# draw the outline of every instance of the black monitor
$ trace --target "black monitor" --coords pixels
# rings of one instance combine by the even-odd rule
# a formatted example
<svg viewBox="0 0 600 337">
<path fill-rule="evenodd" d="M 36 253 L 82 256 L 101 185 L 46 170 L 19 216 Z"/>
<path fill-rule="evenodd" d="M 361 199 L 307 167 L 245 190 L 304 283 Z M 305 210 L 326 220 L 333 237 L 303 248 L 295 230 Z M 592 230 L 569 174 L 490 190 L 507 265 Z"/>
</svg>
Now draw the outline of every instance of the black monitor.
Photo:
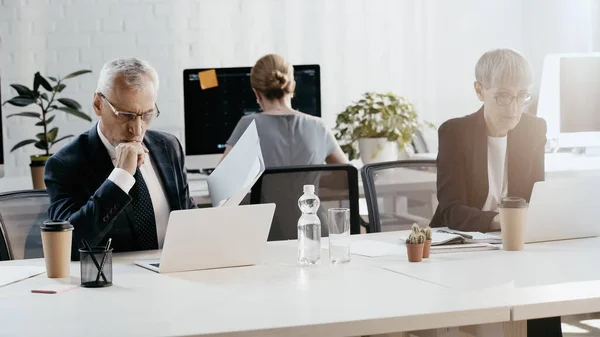
<svg viewBox="0 0 600 337">
<path fill-rule="evenodd" d="M 242 116 L 261 112 L 250 84 L 250 75 L 251 67 L 242 67 L 238 68 L 219 68 L 187 69 L 183 71 L 185 135 L 185 148 L 186 156 L 196 156 L 220 154 L 224 152 L 226 142 Z M 296 86 L 292 105 L 294 109 L 321 118 L 320 65 L 298 65 L 294 67 Z M 215 69 L 218 86 L 202 89 L 198 73 Z M 191 164 L 189 168 L 198 168 Z"/>
</svg>

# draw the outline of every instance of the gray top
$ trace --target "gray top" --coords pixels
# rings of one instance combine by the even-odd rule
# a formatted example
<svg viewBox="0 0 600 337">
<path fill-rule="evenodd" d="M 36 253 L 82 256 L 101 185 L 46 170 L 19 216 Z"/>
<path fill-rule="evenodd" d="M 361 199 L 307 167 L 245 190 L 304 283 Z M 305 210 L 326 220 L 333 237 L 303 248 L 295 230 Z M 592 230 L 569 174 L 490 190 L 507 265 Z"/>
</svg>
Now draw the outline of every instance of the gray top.
<svg viewBox="0 0 600 337">
<path fill-rule="evenodd" d="M 226 143 L 233 147 L 251 122 L 255 120 L 266 167 L 325 164 L 326 157 L 334 151 L 337 143 L 333 135 L 321 119 L 302 113 L 282 115 L 272 115 L 260 113 L 242 117 L 236 126 L 232 134 Z"/>
</svg>

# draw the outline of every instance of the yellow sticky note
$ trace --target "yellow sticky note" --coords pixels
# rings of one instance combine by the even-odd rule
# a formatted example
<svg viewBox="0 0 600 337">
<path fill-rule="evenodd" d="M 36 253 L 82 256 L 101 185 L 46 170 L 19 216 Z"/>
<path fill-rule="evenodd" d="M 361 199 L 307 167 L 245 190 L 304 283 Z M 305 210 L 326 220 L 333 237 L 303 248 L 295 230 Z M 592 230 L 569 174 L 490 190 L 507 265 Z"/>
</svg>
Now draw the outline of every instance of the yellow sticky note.
<svg viewBox="0 0 600 337">
<path fill-rule="evenodd" d="M 216 75 L 216 71 L 213 69 L 210 70 L 202 71 L 198 73 L 200 85 L 202 90 L 207 90 L 205 89 L 213 88 L 218 86 L 217 76 Z"/>
</svg>

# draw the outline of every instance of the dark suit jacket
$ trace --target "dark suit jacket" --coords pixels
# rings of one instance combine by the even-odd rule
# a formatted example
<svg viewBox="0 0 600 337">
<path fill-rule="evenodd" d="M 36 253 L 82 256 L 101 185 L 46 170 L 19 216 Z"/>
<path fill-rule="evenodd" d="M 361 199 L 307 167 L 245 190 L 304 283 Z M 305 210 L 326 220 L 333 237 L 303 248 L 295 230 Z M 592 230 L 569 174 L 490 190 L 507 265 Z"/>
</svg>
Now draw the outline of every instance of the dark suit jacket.
<svg viewBox="0 0 600 337">
<path fill-rule="evenodd" d="M 498 213 L 491 211 L 482 211 L 489 192 L 487 160 L 487 130 L 482 107 L 479 111 L 470 115 L 445 122 L 439 129 L 439 143 L 437 163 L 437 186 L 438 206 L 431 223 L 431 227 L 447 227 L 458 230 L 488 232 L 493 219 Z M 546 121 L 529 114 L 523 114 L 519 123 L 507 136 L 507 158 L 508 196 L 517 196 L 529 200 L 535 182 L 544 180 L 544 151 L 546 140 Z"/>
<path fill-rule="evenodd" d="M 91 245 L 104 244 L 108 238 L 112 238 L 112 246 L 115 252 L 136 250 L 139 246 L 133 229 L 132 216 L 130 203 L 131 197 L 115 184 L 107 179 L 114 167 L 107 151 L 98 134 L 96 125 L 55 154 L 47 161 L 45 171 L 45 181 L 51 204 L 48 211 L 50 219 L 69 220 L 75 228 L 73 232 L 72 258 L 77 260 L 79 256 L 77 249 L 81 247 L 80 240 L 85 238 Z M 180 144 L 176 137 L 165 133 L 148 130 L 145 135 L 144 142 L 153 161 L 171 210 L 189 209 L 195 207 L 189 193 L 184 163 L 184 154 Z"/>
</svg>

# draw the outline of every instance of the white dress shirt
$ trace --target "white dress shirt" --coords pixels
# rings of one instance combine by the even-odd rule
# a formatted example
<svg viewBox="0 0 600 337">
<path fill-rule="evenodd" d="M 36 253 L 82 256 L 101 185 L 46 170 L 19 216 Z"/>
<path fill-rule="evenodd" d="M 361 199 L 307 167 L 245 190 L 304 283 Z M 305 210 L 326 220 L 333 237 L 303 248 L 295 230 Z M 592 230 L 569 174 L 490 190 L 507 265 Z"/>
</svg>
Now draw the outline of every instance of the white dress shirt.
<svg viewBox="0 0 600 337">
<path fill-rule="evenodd" d="M 147 153 L 143 165 L 139 168 L 143 178 L 148 188 L 155 215 L 158 243 L 158 247 L 162 249 L 166 232 L 167 224 L 169 216 L 171 210 L 159 177 L 156 172 L 155 165 Z M 120 168 L 115 167 L 108 178 L 110 180 L 122 189 L 125 193 L 129 194 L 129 192 L 135 183 L 135 178 L 128 172 Z M 106 148 L 110 157 L 115 165 L 116 156 L 116 152 L 115 148 L 102 133 L 100 129 L 100 122 L 97 125 L 97 131 L 102 142 Z"/>
<path fill-rule="evenodd" d="M 507 195 L 507 162 L 506 158 L 507 144 L 507 136 L 501 137 L 492 137 L 488 136 L 488 149 L 487 160 L 489 192 L 485 203 L 482 209 L 484 211 L 498 211 L 498 206 L 501 201 L 501 199 Z"/>
</svg>

